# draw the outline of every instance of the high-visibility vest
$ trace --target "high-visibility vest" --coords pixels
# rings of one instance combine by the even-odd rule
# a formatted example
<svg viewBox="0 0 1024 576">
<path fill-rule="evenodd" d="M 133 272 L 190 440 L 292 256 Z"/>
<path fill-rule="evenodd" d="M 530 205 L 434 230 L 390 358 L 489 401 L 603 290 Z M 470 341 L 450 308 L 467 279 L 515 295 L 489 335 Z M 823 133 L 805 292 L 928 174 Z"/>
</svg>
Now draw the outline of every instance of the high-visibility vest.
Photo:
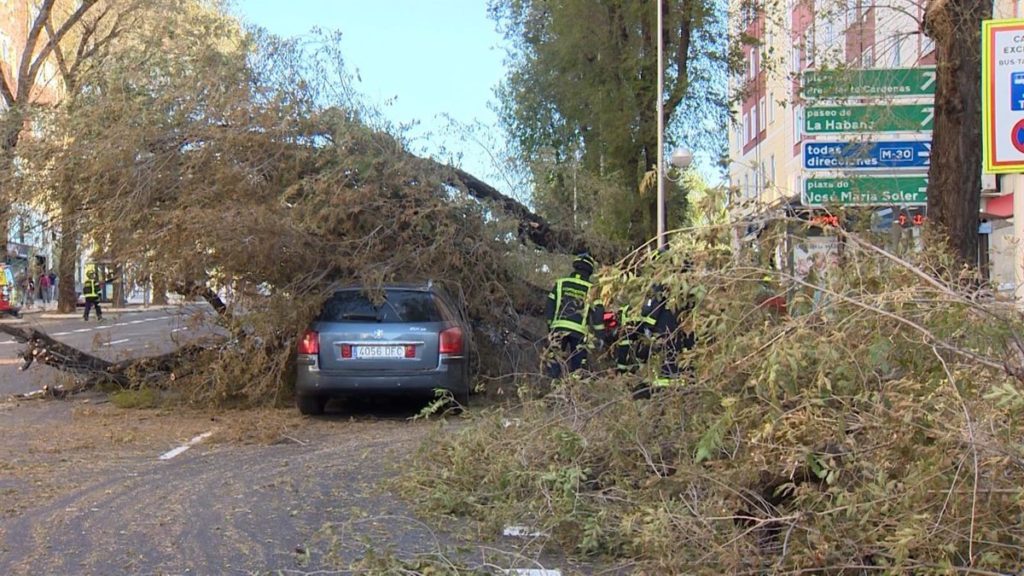
<svg viewBox="0 0 1024 576">
<path fill-rule="evenodd" d="M 549 298 L 554 300 L 554 314 L 548 326 L 552 329 L 559 329 L 571 331 L 583 334 L 587 334 L 587 324 L 590 313 L 590 305 L 588 299 L 588 293 L 593 284 L 581 278 L 571 276 L 557 280 L 553 289 L 549 294 Z"/>
<path fill-rule="evenodd" d="M 87 298 L 94 298 L 99 296 L 99 283 L 91 279 L 87 279 L 83 286 L 83 296 Z"/>
</svg>

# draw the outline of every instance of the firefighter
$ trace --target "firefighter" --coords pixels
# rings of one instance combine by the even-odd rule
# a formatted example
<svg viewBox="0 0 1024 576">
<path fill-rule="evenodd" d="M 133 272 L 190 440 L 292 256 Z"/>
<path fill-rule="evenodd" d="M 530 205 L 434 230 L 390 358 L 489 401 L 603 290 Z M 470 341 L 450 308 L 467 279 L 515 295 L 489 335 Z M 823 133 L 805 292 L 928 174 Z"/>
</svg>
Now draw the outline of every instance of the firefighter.
<svg viewBox="0 0 1024 576">
<path fill-rule="evenodd" d="M 591 302 L 590 293 L 592 286 L 590 279 L 596 267 L 596 261 L 587 253 L 581 253 L 573 260 L 573 271 L 569 276 L 558 279 L 549 293 L 546 308 L 546 317 L 549 328 L 549 351 L 554 353 L 548 365 L 548 375 L 552 378 L 561 378 L 565 372 L 572 373 L 585 366 L 587 361 L 587 352 L 585 345 L 588 335 L 595 334 L 599 343 L 604 330 L 603 307 L 599 302 Z"/>
<path fill-rule="evenodd" d="M 83 295 L 85 304 L 83 320 L 88 321 L 91 308 L 95 306 L 97 321 L 102 321 L 102 312 L 100 304 L 101 283 L 97 281 L 95 269 L 87 271 L 87 278 L 83 284 Z"/>
<path fill-rule="evenodd" d="M 689 313 L 696 307 L 700 292 L 698 287 L 690 287 L 679 302 L 671 302 L 662 283 L 656 283 L 652 287 L 648 297 L 645 301 L 640 314 L 644 332 L 651 340 L 651 352 L 662 358 L 657 375 L 653 380 L 653 388 L 658 389 L 681 384 L 683 380 L 693 380 L 693 371 L 691 366 L 681 365 L 680 355 L 694 348 L 697 339 L 694 330 L 688 330 L 680 323 L 680 318 Z M 692 265 L 688 260 L 683 262 L 682 271 L 685 277 L 692 271 Z M 639 396 L 649 395 L 651 388 L 638 391 Z M 654 258 L 662 257 L 668 249 L 662 248 Z"/>
<path fill-rule="evenodd" d="M 644 333 L 644 328 L 649 325 L 649 321 L 640 314 L 640 307 L 625 304 L 620 308 L 619 317 L 619 336 L 615 344 L 616 371 L 621 374 L 633 374 L 637 372 L 641 364 L 646 363 L 650 352 L 650 347 Z"/>
</svg>

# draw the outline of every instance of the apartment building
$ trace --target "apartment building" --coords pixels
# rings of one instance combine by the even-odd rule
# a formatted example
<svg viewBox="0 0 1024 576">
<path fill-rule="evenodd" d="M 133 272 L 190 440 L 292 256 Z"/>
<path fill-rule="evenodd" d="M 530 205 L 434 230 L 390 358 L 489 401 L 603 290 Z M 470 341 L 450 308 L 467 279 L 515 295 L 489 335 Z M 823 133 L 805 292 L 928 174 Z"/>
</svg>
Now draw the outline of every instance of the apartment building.
<svg viewBox="0 0 1024 576">
<path fill-rule="evenodd" d="M 924 5 L 907 0 L 888 0 L 884 3 L 871 0 L 808 0 L 772 5 L 772 10 L 784 7 L 779 14 L 767 14 L 760 1 L 744 4 L 732 25 L 759 43 L 742 47 L 746 68 L 742 77 L 731 80 L 732 93 L 742 95 L 736 113 L 737 121 L 730 135 L 730 181 L 741 200 L 762 205 L 772 205 L 800 200 L 803 179 L 808 175 L 804 169 L 804 143 L 825 139 L 822 135 L 808 134 L 805 128 L 808 99 L 802 92 L 802 80 L 808 71 L 822 69 L 899 68 L 934 65 L 934 45 L 919 29 Z M 884 97 L 843 99 L 857 104 L 885 100 Z M 842 140 L 865 140 L 868 134 L 859 133 L 840 136 Z"/>
<path fill-rule="evenodd" d="M 36 272 L 53 267 L 52 235 L 47 218 L 43 211 L 30 204 L 15 204 L 8 207 L 8 237 L 4 240 L 6 244 L 5 260 L 18 272 L 34 267 Z M 6 87 L 14 94 L 18 93 L 19 70 L 31 28 L 37 14 L 34 3 L 27 0 L 0 0 L 0 70 Z M 61 82 L 55 63 L 47 60 L 41 66 L 29 91 L 28 104 L 50 105 L 59 98 L 62 90 Z M 7 109 L 7 102 L 0 97 L 0 115 Z M 26 122 L 25 131 L 30 134 L 31 126 Z"/>
<path fill-rule="evenodd" d="M 738 97 L 729 141 L 730 155 L 729 180 L 740 206 L 752 210 L 767 207 L 793 207 L 812 217 L 826 200 L 836 200 L 835 188 L 851 184 L 864 188 L 853 192 L 854 204 L 872 205 L 871 198 L 898 199 L 876 204 L 880 213 L 895 221 L 913 215 L 913 220 L 923 219 L 934 87 L 935 44 L 922 31 L 925 2 L 900 0 L 789 0 L 775 4 L 752 0 L 741 2 L 733 11 L 732 30 L 756 41 L 742 48 L 746 68 L 741 76 L 730 79 L 731 92 Z M 1012 188 L 1024 188 L 1022 177 L 985 177 L 981 218 L 989 220 L 983 243 L 990 249 L 982 260 L 996 285 L 1013 286 L 1015 242 L 1007 218 L 1012 217 Z M 1024 0 L 995 0 L 994 18 L 1024 17 Z M 840 78 L 830 86 L 837 90 L 815 90 L 814 79 Z M 884 185 L 887 195 L 873 194 Z"/>
</svg>

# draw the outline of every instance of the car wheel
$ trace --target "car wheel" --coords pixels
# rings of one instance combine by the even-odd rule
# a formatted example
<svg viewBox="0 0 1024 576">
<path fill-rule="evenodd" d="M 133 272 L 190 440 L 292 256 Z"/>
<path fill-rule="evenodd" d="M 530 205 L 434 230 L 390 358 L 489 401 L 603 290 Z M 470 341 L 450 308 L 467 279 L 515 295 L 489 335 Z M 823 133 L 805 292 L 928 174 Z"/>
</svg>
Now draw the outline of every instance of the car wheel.
<svg viewBox="0 0 1024 576">
<path fill-rule="evenodd" d="M 469 390 L 465 390 L 467 391 L 453 393 L 454 399 L 458 406 L 455 407 L 460 410 L 468 409 L 470 401 L 470 394 Z"/>
<path fill-rule="evenodd" d="M 296 395 L 296 402 L 299 412 L 303 415 L 310 415 L 310 416 L 323 414 L 326 403 L 326 399 L 318 396 L 310 395 Z"/>
</svg>

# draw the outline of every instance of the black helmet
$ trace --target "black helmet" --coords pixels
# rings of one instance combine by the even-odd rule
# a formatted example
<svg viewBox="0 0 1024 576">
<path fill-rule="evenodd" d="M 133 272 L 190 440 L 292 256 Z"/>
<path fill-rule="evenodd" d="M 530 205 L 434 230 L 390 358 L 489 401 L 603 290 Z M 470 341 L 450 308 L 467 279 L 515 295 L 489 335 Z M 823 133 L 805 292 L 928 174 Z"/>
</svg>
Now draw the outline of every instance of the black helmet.
<svg viewBox="0 0 1024 576">
<path fill-rule="evenodd" d="M 587 252 L 582 252 L 576 256 L 573 262 L 573 268 L 586 274 L 589 275 L 593 273 L 596 267 L 596 262 Z"/>
</svg>

